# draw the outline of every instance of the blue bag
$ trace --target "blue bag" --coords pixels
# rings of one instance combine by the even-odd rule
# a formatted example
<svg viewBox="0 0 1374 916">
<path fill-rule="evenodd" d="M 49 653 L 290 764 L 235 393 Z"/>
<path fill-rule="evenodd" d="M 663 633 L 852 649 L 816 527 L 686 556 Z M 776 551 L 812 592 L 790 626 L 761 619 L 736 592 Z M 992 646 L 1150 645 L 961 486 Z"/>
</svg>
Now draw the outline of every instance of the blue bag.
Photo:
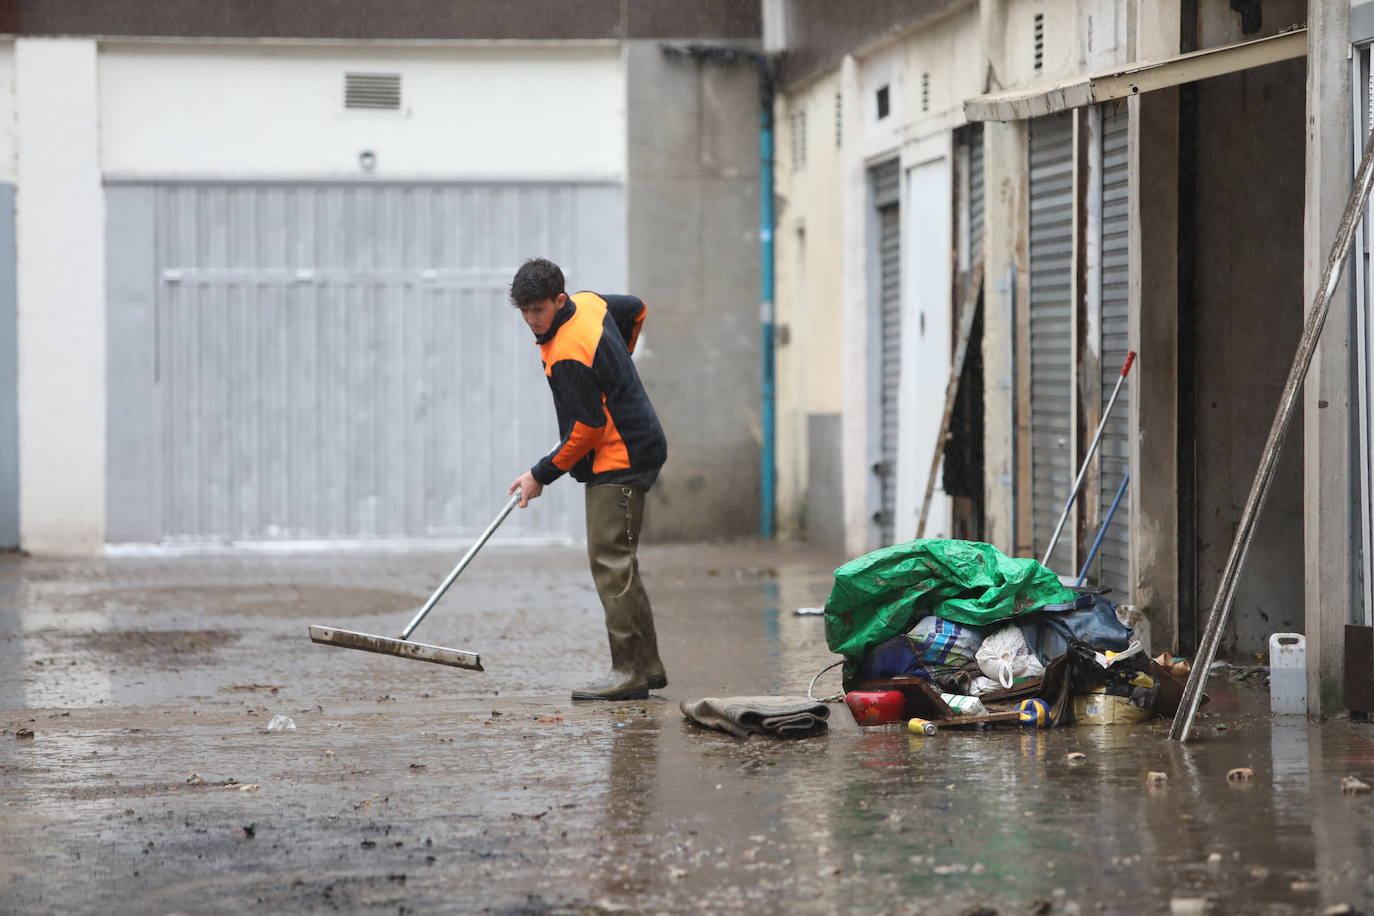
<svg viewBox="0 0 1374 916">
<path fill-rule="evenodd" d="M 1115 605 L 1100 595 L 1085 594 L 1068 604 L 1047 605 L 1016 620 L 1030 648 L 1045 664 L 1067 651 L 1071 640 L 1079 642 L 1097 651 L 1123 651 L 1129 647 L 1133 636 L 1133 630 L 1118 620 Z"/>
<path fill-rule="evenodd" d="M 860 681 L 879 680 L 900 677 L 919 677 L 929 681 L 932 677 L 922 664 L 910 637 L 903 634 L 872 647 L 866 651 L 858 667 L 855 680 Z"/>
</svg>

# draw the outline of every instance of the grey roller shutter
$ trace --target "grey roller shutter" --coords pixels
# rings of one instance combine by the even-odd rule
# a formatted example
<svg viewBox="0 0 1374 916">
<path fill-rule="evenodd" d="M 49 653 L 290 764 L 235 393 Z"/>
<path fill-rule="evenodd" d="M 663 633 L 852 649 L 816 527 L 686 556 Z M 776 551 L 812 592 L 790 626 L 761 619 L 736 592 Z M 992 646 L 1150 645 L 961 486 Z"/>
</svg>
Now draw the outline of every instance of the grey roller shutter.
<svg viewBox="0 0 1374 916">
<path fill-rule="evenodd" d="M 982 248 L 984 215 L 983 129 L 981 123 L 969 126 L 969 207 L 970 245 L 969 260 L 970 266 L 975 262 Z"/>
<path fill-rule="evenodd" d="M 883 547 L 893 542 L 896 501 L 896 482 L 898 447 L 901 335 L 900 262 L 900 224 L 898 198 L 900 181 L 898 163 L 894 160 L 873 169 L 871 178 L 878 219 L 878 298 L 880 355 L 879 430 L 879 450 L 877 468 L 879 499 L 877 522 L 880 542 Z"/>
<path fill-rule="evenodd" d="M 1102 112 L 1101 324 L 1102 408 L 1106 407 L 1128 351 L 1128 244 L 1129 240 L 1128 153 L 1128 117 L 1126 105 L 1103 105 Z M 1120 484 L 1130 469 L 1129 414 L 1134 375 L 1125 382 L 1099 445 L 1100 519 L 1104 520 Z M 1113 601 L 1126 604 L 1130 599 L 1129 562 L 1130 500 L 1129 491 L 1124 495 L 1100 548 L 1098 568 L 1099 585 L 1113 589 Z"/>
<path fill-rule="evenodd" d="M 1032 120 L 1029 128 L 1030 188 L 1030 395 L 1033 540 L 1037 557 L 1043 556 L 1072 484 L 1072 321 L 1073 135 L 1071 112 Z M 1050 558 L 1050 567 L 1064 576 L 1074 572 L 1068 527 Z"/>
<path fill-rule="evenodd" d="M 112 471 L 111 487 L 128 485 L 116 475 L 155 474 L 156 522 L 137 526 L 162 541 L 400 538 L 466 536 L 482 529 L 503 502 L 506 485 L 544 453 L 558 435 L 550 397 L 530 335 L 506 300 L 509 278 L 529 250 L 549 254 L 577 278 L 619 277 L 620 264 L 591 263 L 570 227 L 589 220 L 600 233 L 623 204 L 619 188 L 593 185 L 175 185 L 155 186 L 155 324 L 156 427 L 146 447 L 157 459 Z M 515 513 L 502 529 L 505 536 L 581 537 L 582 509 L 577 487 L 567 485 L 548 488 L 537 511 Z"/>
</svg>

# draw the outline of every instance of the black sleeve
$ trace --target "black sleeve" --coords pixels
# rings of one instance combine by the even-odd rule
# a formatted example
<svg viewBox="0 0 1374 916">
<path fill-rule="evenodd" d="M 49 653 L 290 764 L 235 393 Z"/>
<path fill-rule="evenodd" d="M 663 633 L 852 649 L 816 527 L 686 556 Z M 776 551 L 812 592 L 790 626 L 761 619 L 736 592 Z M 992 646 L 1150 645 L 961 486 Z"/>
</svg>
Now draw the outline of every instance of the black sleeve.
<svg viewBox="0 0 1374 916">
<path fill-rule="evenodd" d="M 607 309 L 620 333 L 628 350 L 633 353 L 638 334 L 647 311 L 645 304 L 637 297 L 629 295 L 604 295 L 603 299 L 607 304 Z"/>
</svg>

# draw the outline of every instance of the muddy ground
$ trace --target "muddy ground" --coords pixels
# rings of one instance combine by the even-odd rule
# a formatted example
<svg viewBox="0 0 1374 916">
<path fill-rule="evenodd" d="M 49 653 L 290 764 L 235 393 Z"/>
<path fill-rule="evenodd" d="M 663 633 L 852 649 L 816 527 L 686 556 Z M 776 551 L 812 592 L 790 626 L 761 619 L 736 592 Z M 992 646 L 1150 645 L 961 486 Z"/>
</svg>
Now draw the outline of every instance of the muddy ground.
<svg viewBox="0 0 1374 916">
<path fill-rule="evenodd" d="M 1272 724 L 1258 688 L 1215 677 L 1194 745 L 1176 746 L 1162 724 L 911 736 L 899 729 L 860 729 L 836 706 L 829 736 L 791 743 L 741 741 L 687 726 L 676 706 L 686 696 L 805 692 L 809 679 L 828 661 L 820 619 L 791 613 L 823 602 L 837 557 L 754 545 L 645 548 L 642 561 L 656 610 L 671 685 L 645 702 L 572 705 L 566 690 L 602 673 L 605 651 L 599 606 L 576 548 L 488 548 L 416 637 L 481 652 L 488 671 L 477 673 L 310 644 L 310 622 L 394 634 L 453 562 L 447 553 L 240 555 L 63 562 L 0 557 L 0 912 L 28 913 L 599 913 L 603 912 L 898 913 L 1311 913 L 1342 905 L 1374 913 L 1374 799 L 1341 793 L 1345 775 L 1374 784 L 1374 726 L 1342 720 Z M 1241 765 L 1256 771 L 1252 782 L 1229 783 L 1225 773 Z M 295 730 L 266 730 L 274 715 L 290 716 Z M 1147 788 L 1148 771 L 1168 773 L 1163 786 Z"/>
</svg>

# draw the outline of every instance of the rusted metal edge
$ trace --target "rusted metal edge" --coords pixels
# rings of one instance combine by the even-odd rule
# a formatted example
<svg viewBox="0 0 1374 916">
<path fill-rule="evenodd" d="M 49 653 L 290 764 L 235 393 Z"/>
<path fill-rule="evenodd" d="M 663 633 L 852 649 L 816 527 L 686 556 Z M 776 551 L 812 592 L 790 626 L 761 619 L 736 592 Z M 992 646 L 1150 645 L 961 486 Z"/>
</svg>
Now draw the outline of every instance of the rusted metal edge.
<svg viewBox="0 0 1374 916">
<path fill-rule="evenodd" d="M 1297 29 L 1277 35 L 1144 62 L 1128 67 L 1073 77 L 971 98 L 963 103 L 968 121 L 1011 121 L 1028 119 L 1104 102 L 1304 56 L 1307 50 L 1306 29 Z"/>
<path fill-rule="evenodd" d="M 479 653 L 329 627 L 311 625 L 309 630 L 310 639 L 315 643 L 378 653 L 479 671 L 484 671 Z"/>
</svg>

